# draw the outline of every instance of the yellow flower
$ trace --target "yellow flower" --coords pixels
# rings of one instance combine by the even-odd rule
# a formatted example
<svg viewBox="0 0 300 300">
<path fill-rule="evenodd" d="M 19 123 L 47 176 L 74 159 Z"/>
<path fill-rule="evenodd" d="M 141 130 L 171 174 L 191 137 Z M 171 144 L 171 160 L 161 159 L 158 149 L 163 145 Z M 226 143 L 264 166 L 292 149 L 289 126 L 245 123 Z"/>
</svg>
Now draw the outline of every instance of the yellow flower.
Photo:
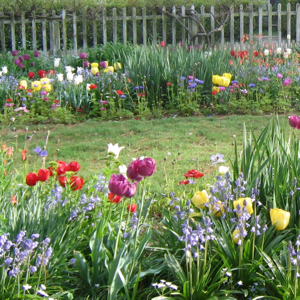
<svg viewBox="0 0 300 300">
<path fill-rule="evenodd" d="M 219 78 L 219 83 L 217 83 L 221 86 L 225 87 L 229 86 L 230 82 L 230 79 L 226 77 L 223 76 Z"/>
<path fill-rule="evenodd" d="M 40 82 L 44 85 L 50 83 L 50 79 L 46 77 L 42 78 L 41 77 Z"/>
<path fill-rule="evenodd" d="M 27 89 L 28 85 L 26 80 L 21 80 L 20 83 L 20 87 L 21 85 L 22 89 Z"/>
<path fill-rule="evenodd" d="M 114 67 L 112 66 L 108 66 L 108 67 L 104 69 L 104 73 L 108 73 L 109 72 L 113 73 L 114 71 Z"/>
<path fill-rule="evenodd" d="M 98 68 L 99 67 L 99 63 L 94 63 L 96 62 L 90 64 L 91 68 Z"/>
<path fill-rule="evenodd" d="M 206 190 L 202 190 L 204 191 L 199 191 L 195 193 L 192 199 L 193 204 L 198 207 L 204 209 L 205 207 L 205 205 L 204 204 L 208 202 L 209 199 L 208 194 Z"/>
<path fill-rule="evenodd" d="M 46 92 L 50 92 L 52 89 L 52 88 L 51 84 L 45 84 L 44 86 L 43 84 L 43 88 L 42 86 L 43 90 L 45 90 Z"/>
<path fill-rule="evenodd" d="M 99 68 L 97 67 L 92 67 L 91 70 L 92 75 L 97 75 L 95 74 L 99 73 Z"/>
<path fill-rule="evenodd" d="M 238 244 L 239 238 L 239 230 L 237 229 L 236 228 L 233 232 L 232 237 L 235 244 Z"/>
<path fill-rule="evenodd" d="M 223 215 L 224 211 L 224 204 L 220 201 L 218 201 L 213 207 L 213 213 L 215 217 L 221 217 Z"/>
<path fill-rule="evenodd" d="M 229 79 L 230 81 L 232 77 L 232 74 L 228 73 L 223 73 L 223 77 L 225 77 Z"/>
<path fill-rule="evenodd" d="M 190 218 L 197 217 L 201 217 L 201 213 L 194 212 L 189 215 Z"/>
<path fill-rule="evenodd" d="M 275 225 L 276 230 L 280 231 L 286 229 L 287 225 L 288 226 L 290 218 L 290 212 L 280 209 L 275 208 L 270 210 L 270 214 L 272 225 Z"/>
<path fill-rule="evenodd" d="M 218 75 L 213 75 L 212 78 L 212 83 L 215 84 L 220 84 L 218 83 L 219 81 L 220 76 Z"/>
<path fill-rule="evenodd" d="M 36 91 L 40 91 L 40 90 L 42 86 L 40 81 L 33 81 L 35 82 L 31 82 L 31 86 L 32 90 Z"/>
<path fill-rule="evenodd" d="M 237 200 L 233 202 L 233 205 L 236 210 L 238 205 L 240 206 L 240 209 L 238 210 L 242 210 L 245 205 L 244 204 L 246 201 L 246 208 L 247 212 L 251 215 L 253 213 L 252 200 L 251 198 L 248 197 L 244 198 L 240 198 Z M 237 214 L 240 216 L 242 213 Z"/>
<path fill-rule="evenodd" d="M 212 91 L 217 91 L 219 94 L 220 90 L 218 87 L 214 86 L 213 85 Z"/>
<path fill-rule="evenodd" d="M 121 70 L 122 68 L 122 64 L 118 62 L 116 64 L 115 62 L 113 66 L 115 70 Z"/>
</svg>

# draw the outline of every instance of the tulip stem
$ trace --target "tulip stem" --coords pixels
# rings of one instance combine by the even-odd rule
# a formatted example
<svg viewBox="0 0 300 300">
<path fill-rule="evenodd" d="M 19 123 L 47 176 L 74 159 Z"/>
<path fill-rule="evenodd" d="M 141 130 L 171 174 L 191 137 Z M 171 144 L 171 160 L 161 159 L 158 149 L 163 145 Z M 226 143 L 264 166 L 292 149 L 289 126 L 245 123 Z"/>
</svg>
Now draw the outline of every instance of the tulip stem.
<svg viewBox="0 0 300 300">
<path fill-rule="evenodd" d="M 118 251 L 117 252 L 118 248 L 118 244 L 120 236 L 121 228 L 122 227 L 120 223 L 119 225 L 118 232 L 117 234 L 115 246 L 114 255 L 114 259 L 116 258 Z M 120 219 L 122 222 L 125 206 L 125 201 L 122 201 L 122 209 Z"/>
</svg>

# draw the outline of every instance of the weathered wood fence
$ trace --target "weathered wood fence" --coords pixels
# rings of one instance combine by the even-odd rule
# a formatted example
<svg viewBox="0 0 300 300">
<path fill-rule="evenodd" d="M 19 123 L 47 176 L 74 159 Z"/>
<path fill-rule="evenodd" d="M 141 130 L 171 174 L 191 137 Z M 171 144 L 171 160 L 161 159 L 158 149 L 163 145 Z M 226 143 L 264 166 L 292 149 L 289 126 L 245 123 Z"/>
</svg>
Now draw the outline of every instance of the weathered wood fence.
<svg viewBox="0 0 300 300">
<path fill-rule="evenodd" d="M 162 40 L 174 45 L 182 41 L 190 42 L 191 38 L 185 29 L 174 19 L 163 13 L 159 15 L 152 11 L 148 16 L 146 7 L 139 9 L 139 16 L 136 8 L 132 8 L 129 16 L 127 8 L 119 9 L 113 8 L 109 10 L 104 9 L 98 14 L 91 16 L 86 8 L 80 14 L 75 12 L 69 13 L 64 10 L 58 13 L 54 11 L 47 15 L 45 11 L 37 12 L 6 15 L 0 11 L 0 48 L 2 52 L 14 50 L 19 48 L 37 50 L 41 50 L 48 54 L 55 54 L 62 52 L 71 51 L 76 54 L 81 49 L 111 42 L 115 43 L 120 42 L 138 44 L 156 43 Z M 256 38 L 261 47 L 264 42 L 281 45 L 285 42 L 288 47 L 291 42 L 300 43 L 300 4 L 298 3 L 295 10 L 291 10 L 291 5 L 287 4 L 287 10 L 283 12 L 279 3 L 275 12 L 271 4 L 255 9 L 247 7 L 246 11 L 243 5 L 231 12 L 228 25 L 219 32 L 213 34 L 210 39 L 212 45 L 218 44 L 223 47 L 237 48 L 237 42 L 240 48 L 244 48 L 243 38 L 245 33 L 251 42 Z M 210 7 L 209 12 L 202 7 L 199 12 L 202 18 L 207 19 L 206 23 L 211 29 L 215 28 L 214 7 Z M 192 20 L 182 20 L 190 28 L 195 25 Z M 186 8 L 182 6 L 181 13 L 184 17 Z M 175 8 L 172 14 L 176 14 Z"/>
</svg>

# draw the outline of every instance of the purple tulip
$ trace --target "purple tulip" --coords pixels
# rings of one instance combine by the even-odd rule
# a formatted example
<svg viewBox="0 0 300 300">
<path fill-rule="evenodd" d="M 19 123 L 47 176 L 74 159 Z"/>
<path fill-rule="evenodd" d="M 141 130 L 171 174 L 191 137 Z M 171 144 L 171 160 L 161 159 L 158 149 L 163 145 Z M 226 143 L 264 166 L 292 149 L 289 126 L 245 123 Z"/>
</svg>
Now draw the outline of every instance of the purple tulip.
<svg viewBox="0 0 300 300">
<path fill-rule="evenodd" d="M 20 64 L 20 60 L 18 59 L 14 59 L 14 61 L 15 65 L 19 66 Z"/>
<path fill-rule="evenodd" d="M 12 56 L 17 56 L 18 52 L 17 50 L 14 50 L 10 53 L 12 53 Z"/>
<path fill-rule="evenodd" d="M 110 192 L 114 194 L 122 197 L 126 197 L 130 198 L 135 194 L 137 186 L 137 182 L 131 183 L 121 174 L 117 175 L 116 174 L 112 174 L 109 183 L 109 188 Z"/>
<path fill-rule="evenodd" d="M 82 59 L 86 59 L 87 58 L 87 54 L 85 53 L 79 53 L 79 58 Z"/>
<path fill-rule="evenodd" d="M 23 56 L 24 60 L 28 61 L 30 59 L 30 55 L 28 54 L 24 54 Z"/>
<path fill-rule="evenodd" d="M 101 61 L 100 64 L 101 69 L 102 68 L 106 68 L 108 65 L 106 61 Z"/>
<path fill-rule="evenodd" d="M 277 78 L 282 79 L 283 77 L 283 75 L 279 73 L 277 74 Z"/>
<path fill-rule="evenodd" d="M 31 62 L 30 65 L 32 68 L 34 66 L 34 62 Z"/>
<path fill-rule="evenodd" d="M 23 56 L 21 56 L 18 58 L 21 63 L 24 59 Z"/>
<path fill-rule="evenodd" d="M 39 51 L 34 51 L 34 57 L 39 57 L 40 53 Z"/>
<path fill-rule="evenodd" d="M 19 64 L 20 68 L 24 68 L 26 66 L 22 63 Z"/>
<path fill-rule="evenodd" d="M 84 61 L 83 64 L 84 67 L 87 68 L 88 68 L 90 64 L 89 61 Z"/>
<path fill-rule="evenodd" d="M 126 174 L 128 178 L 137 182 L 141 181 L 143 178 L 143 176 L 140 176 L 138 172 L 138 166 L 139 160 L 134 160 L 136 161 L 133 161 L 128 165 L 127 172 Z"/>
<path fill-rule="evenodd" d="M 296 116 L 297 115 L 293 115 L 288 117 L 290 126 L 297 129 L 300 129 L 300 117 Z"/>
<path fill-rule="evenodd" d="M 286 86 L 292 83 L 292 80 L 290 78 L 286 78 L 283 82 L 283 86 Z"/>
<path fill-rule="evenodd" d="M 141 176 L 145 176 L 143 177 L 150 176 L 155 172 L 156 168 L 156 163 L 154 159 L 147 157 L 143 159 L 138 159 L 138 174 Z"/>
</svg>

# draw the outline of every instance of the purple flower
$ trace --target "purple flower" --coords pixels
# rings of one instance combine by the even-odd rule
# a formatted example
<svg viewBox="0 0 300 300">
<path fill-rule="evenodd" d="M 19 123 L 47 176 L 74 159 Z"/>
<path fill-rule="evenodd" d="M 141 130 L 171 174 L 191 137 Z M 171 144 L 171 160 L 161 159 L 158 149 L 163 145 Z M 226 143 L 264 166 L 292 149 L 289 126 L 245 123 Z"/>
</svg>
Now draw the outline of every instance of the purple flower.
<svg viewBox="0 0 300 300">
<path fill-rule="evenodd" d="M 86 59 L 87 58 L 87 54 L 85 53 L 79 53 L 79 58 L 82 59 Z"/>
<path fill-rule="evenodd" d="M 21 56 L 18 58 L 21 63 L 24 59 L 23 56 Z"/>
<path fill-rule="evenodd" d="M 283 77 L 283 75 L 279 73 L 277 74 L 277 78 L 282 79 Z"/>
<path fill-rule="evenodd" d="M 156 168 L 156 163 L 154 159 L 152 158 L 147 157 L 143 159 L 138 159 L 138 172 L 140 176 L 150 176 L 155 172 Z"/>
<path fill-rule="evenodd" d="M 24 68 L 26 66 L 22 63 L 19 64 L 20 68 Z"/>
<path fill-rule="evenodd" d="M 290 78 L 286 78 L 283 82 L 283 86 L 286 86 L 292 83 L 292 80 Z"/>
<path fill-rule="evenodd" d="M 20 65 L 20 60 L 18 59 L 14 59 L 15 66 L 16 65 L 20 66 L 18 65 Z"/>
<path fill-rule="evenodd" d="M 288 117 L 290 126 L 297 129 L 300 129 L 300 117 L 296 116 L 297 115 L 293 115 Z"/>
<path fill-rule="evenodd" d="M 122 174 L 116 175 L 117 174 L 112 174 L 109 183 L 109 188 L 110 192 L 116 195 L 124 197 L 130 198 L 136 193 L 137 183 L 137 182 L 130 183 Z"/>
<path fill-rule="evenodd" d="M 34 51 L 34 57 L 39 57 L 40 53 L 39 51 Z"/>
<path fill-rule="evenodd" d="M 130 163 L 127 169 L 127 173 L 126 174 L 128 178 L 137 182 L 141 181 L 144 178 L 138 172 L 138 164 L 139 160 L 135 160 Z"/>
<path fill-rule="evenodd" d="M 90 64 L 89 61 L 84 61 L 83 64 L 84 67 L 87 68 L 88 68 Z"/>
<path fill-rule="evenodd" d="M 32 68 L 34 66 L 34 62 L 31 62 L 30 65 Z"/>
<path fill-rule="evenodd" d="M 257 86 L 253 83 L 249 84 L 249 87 L 253 87 Z"/>
<path fill-rule="evenodd" d="M 26 55 L 23 55 L 24 60 L 28 61 L 30 59 L 30 55 L 28 54 L 24 54 Z"/>
<path fill-rule="evenodd" d="M 17 56 L 18 52 L 17 50 L 14 50 L 10 53 L 12 53 L 12 56 Z"/>
<path fill-rule="evenodd" d="M 42 150 L 38 145 L 33 151 L 39 155 L 39 156 L 43 157 L 47 156 L 47 151 L 46 150 Z"/>
<path fill-rule="evenodd" d="M 105 69 L 108 65 L 106 61 L 101 61 L 100 63 L 100 67 L 104 69 L 104 67 Z"/>
</svg>

